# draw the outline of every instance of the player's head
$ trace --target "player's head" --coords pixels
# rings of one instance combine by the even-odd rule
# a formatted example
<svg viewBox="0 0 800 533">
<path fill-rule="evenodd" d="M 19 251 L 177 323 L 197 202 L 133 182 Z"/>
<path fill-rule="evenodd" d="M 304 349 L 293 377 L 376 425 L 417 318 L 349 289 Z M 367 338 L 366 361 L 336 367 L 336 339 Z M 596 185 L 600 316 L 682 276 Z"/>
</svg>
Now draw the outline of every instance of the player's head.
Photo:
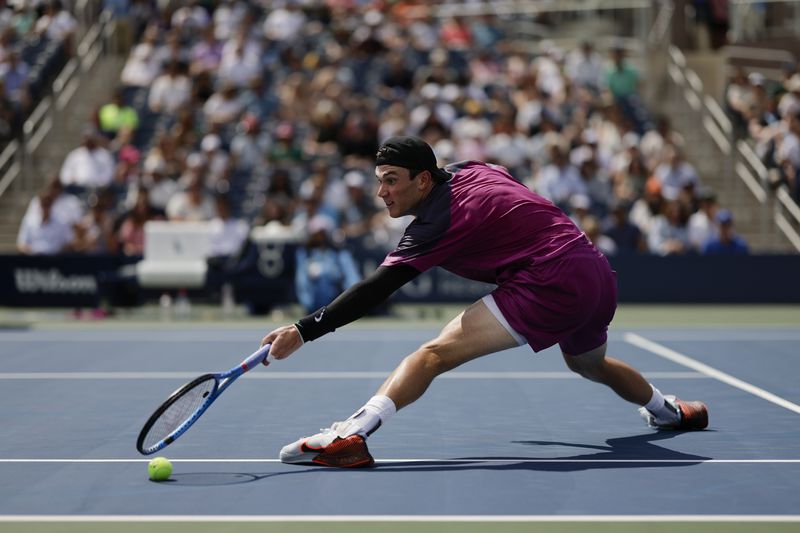
<svg viewBox="0 0 800 533">
<path fill-rule="evenodd" d="M 415 214 L 420 203 L 437 183 L 449 179 L 449 173 L 437 167 L 436 158 L 431 147 L 420 139 L 412 137 L 392 137 L 383 143 L 376 156 L 376 168 L 375 172 L 379 185 L 377 194 L 385 203 L 390 216 L 395 218 Z"/>
<path fill-rule="evenodd" d="M 388 139 L 381 145 L 376 156 L 376 166 L 390 165 L 408 169 L 411 175 L 411 179 L 415 179 L 419 174 L 425 171 L 429 172 L 434 182 L 438 183 L 446 181 L 450 178 L 449 173 L 438 167 L 437 159 L 431 146 L 420 138 L 409 136 L 396 136 Z"/>
</svg>

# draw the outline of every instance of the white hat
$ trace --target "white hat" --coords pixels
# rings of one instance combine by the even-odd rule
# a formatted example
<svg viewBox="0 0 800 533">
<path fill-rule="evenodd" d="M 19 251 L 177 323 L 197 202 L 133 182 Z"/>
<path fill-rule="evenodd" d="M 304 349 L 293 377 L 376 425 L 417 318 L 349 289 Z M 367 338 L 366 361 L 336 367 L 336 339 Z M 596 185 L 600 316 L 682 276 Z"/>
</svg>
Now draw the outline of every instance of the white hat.
<svg viewBox="0 0 800 533">
<path fill-rule="evenodd" d="M 219 136 L 215 134 L 208 134 L 202 139 L 201 144 L 201 149 L 204 151 L 213 151 L 219 149 L 221 146 L 221 140 Z"/>
<path fill-rule="evenodd" d="M 351 170 L 344 175 L 344 180 L 345 184 L 349 187 L 359 188 L 363 187 L 365 182 L 365 178 L 362 172 L 357 170 Z"/>
</svg>

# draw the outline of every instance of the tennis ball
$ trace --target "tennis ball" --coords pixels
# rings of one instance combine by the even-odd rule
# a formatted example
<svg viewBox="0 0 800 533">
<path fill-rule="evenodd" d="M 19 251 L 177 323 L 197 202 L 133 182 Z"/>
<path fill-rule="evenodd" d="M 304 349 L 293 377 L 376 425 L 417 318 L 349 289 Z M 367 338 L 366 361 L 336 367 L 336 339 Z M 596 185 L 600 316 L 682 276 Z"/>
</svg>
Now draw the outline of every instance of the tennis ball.
<svg viewBox="0 0 800 533">
<path fill-rule="evenodd" d="M 156 457 L 149 462 L 148 469 L 149 478 L 154 481 L 163 481 L 168 479 L 173 470 L 171 462 L 166 457 Z"/>
</svg>

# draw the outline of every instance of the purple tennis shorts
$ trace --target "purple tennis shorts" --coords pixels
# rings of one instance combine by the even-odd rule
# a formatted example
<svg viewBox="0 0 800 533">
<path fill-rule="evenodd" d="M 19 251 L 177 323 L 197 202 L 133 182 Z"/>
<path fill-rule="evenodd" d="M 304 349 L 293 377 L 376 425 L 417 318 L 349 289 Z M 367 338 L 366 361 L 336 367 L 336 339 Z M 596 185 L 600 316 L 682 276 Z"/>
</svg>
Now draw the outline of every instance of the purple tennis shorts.
<svg viewBox="0 0 800 533">
<path fill-rule="evenodd" d="M 566 355 L 581 355 L 607 342 L 607 329 L 615 313 L 617 296 L 616 275 L 605 257 L 593 247 L 580 246 L 559 257 L 545 263 L 515 271 L 500 282 L 497 288 L 484 301 L 498 318 L 520 344 L 528 343 L 536 353 L 557 343 Z"/>
</svg>

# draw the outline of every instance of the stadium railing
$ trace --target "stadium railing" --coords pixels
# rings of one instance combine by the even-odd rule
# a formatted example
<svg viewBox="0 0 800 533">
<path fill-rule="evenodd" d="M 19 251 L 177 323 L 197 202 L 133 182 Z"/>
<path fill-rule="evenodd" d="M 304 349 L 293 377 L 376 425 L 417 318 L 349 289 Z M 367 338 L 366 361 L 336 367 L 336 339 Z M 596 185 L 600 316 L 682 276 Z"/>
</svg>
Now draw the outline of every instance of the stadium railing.
<svg viewBox="0 0 800 533">
<path fill-rule="evenodd" d="M 720 172 L 729 177 L 737 177 L 760 206 L 760 213 L 758 217 L 761 234 L 769 234 L 772 226 L 778 229 L 796 251 L 800 251 L 800 211 L 784 186 L 777 189 L 774 197 L 769 193 L 767 169 L 749 145 L 744 140 L 734 141 L 732 123 L 717 101 L 710 95 L 706 94 L 703 84 L 698 75 L 688 66 L 684 55 L 676 46 L 670 46 L 668 56 L 668 78 L 694 112 L 699 113 L 704 131 L 708 134 L 722 155 Z M 733 188 L 737 183 L 730 183 Z"/>
</svg>

